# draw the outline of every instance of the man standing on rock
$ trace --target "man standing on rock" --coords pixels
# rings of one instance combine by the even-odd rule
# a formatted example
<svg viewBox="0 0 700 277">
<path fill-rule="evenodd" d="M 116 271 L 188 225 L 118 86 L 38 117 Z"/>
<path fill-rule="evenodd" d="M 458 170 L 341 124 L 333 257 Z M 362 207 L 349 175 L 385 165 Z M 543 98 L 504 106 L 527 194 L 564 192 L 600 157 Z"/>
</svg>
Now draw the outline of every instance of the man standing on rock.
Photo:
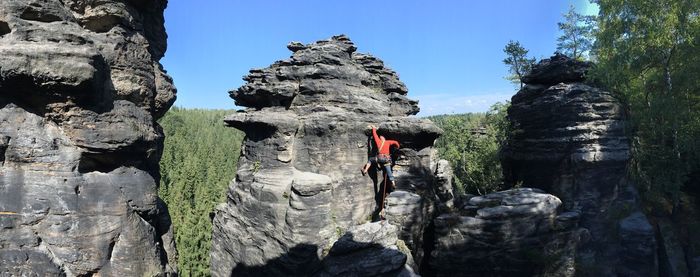
<svg viewBox="0 0 700 277">
<path fill-rule="evenodd" d="M 393 140 L 387 140 L 382 136 L 378 136 L 377 131 L 377 127 L 373 125 L 368 126 L 372 129 L 372 133 L 378 152 L 376 159 L 377 163 L 382 167 L 385 173 L 385 178 L 384 183 L 388 177 L 389 182 L 390 180 L 390 185 L 388 189 L 389 192 L 394 190 L 396 187 L 391 167 L 392 167 L 392 161 L 390 152 L 391 146 L 395 146 L 397 149 L 401 146 L 397 141 Z"/>
</svg>

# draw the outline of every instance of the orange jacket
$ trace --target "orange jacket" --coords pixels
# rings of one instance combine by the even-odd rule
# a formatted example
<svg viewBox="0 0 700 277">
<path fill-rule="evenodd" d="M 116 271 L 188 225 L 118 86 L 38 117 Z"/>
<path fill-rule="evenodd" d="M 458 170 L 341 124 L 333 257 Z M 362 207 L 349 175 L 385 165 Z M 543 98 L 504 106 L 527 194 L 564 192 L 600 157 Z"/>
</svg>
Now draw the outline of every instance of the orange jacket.
<svg viewBox="0 0 700 277">
<path fill-rule="evenodd" d="M 375 128 L 372 128 L 373 137 L 378 149 L 378 154 L 382 154 L 389 155 L 390 153 L 390 146 L 395 144 L 398 149 L 400 145 L 397 141 L 391 140 L 385 140 L 384 144 L 382 146 L 382 142 L 377 133 Z"/>
</svg>

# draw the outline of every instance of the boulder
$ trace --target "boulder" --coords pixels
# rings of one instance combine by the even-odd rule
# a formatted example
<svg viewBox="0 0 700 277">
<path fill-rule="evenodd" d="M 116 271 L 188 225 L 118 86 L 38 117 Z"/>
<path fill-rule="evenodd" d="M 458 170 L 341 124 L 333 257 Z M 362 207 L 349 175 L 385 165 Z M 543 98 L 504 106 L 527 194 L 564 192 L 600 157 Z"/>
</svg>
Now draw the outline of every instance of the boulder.
<svg viewBox="0 0 700 277">
<path fill-rule="evenodd" d="M 383 222 L 367 223 L 351 227 L 343 236 L 338 239 L 330 249 L 329 254 L 323 261 L 323 269 L 319 276 L 398 276 L 412 274 L 412 269 L 404 267 L 411 254 L 411 252 L 402 252 L 399 247 L 400 243 L 397 236 L 397 230 L 396 226 Z"/>
<path fill-rule="evenodd" d="M 583 231 L 577 228 L 576 216 L 569 213 L 557 213 L 562 202 L 556 197 L 533 188 L 520 188 L 473 197 L 455 213 L 443 213 L 435 219 L 435 246 L 430 258 L 431 274 L 438 276 L 575 276 L 575 250 Z M 559 222 L 571 222 L 565 226 Z"/>
<path fill-rule="evenodd" d="M 621 240 L 622 249 L 621 253 L 621 263 L 617 270 L 618 276 L 657 276 L 658 272 L 658 265 L 656 258 L 657 245 L 656 245 L 654 229 L 644 214 L 640 212 L 636 212 L 619 221 L 619 236 Z"/>
<path fill-rule="evenodd" d="M 176 257 L 170 220 L 166 206 L 157 196 L 157 186 L 160 178 L 158 164 L 162 148 L 163 134 L 156 121 L 175 101 L 175 88 L 159 62 L 166 48 L 163 14 L 167 1 L 157 0 L 140 3 L 133 1 L 14 0 L 0 2 L 0 147 L 0 276 L 117 276 L 176 275 Z"/>
</svg>

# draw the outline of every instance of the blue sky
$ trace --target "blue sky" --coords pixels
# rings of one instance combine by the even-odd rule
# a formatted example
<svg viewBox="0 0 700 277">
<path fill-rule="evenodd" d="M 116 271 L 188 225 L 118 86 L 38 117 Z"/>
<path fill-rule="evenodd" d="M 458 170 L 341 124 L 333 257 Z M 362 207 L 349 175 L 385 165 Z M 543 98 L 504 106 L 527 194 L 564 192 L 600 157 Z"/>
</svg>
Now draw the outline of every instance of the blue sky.
<svg viewBox="0 0 700 277">
<path fill-rule="evenodd" d="M 555 51 L 558 34 L 557 24 L 572 3 L 580 13 L 594 13 L 596 8 L 585 0 L 537 0 L 427 1 L 423 0 L 341 1 L 314 0 L 281 1 L 261 0 L 251 1 L 229 0 L 170 0 L 165 15 L 168 38 L 168 51 L 161 61 L 178 88 L 177 106 L 192 108 L 236 109 L 227 92 L 242 85 L 242 77 L 252 68 L 260 68 L 292 55 L 285 47 L 290 40 L 308 43 L 338 34 L 346 34 L 351 38 L 361 52 L 377 56 L 398 73 L 409 89 L 409 98 L 418 99 L 421 110 L 418 116 L 485 111 L 495 102 L 508 100 L 516 91 L 516 87 L 503 78 L 507 73 L 507 68 L 502 62 L 504 55 L 502 49 L 509 40 L 518 40 L 538 59 L 548 57 Z"/>
</svg>

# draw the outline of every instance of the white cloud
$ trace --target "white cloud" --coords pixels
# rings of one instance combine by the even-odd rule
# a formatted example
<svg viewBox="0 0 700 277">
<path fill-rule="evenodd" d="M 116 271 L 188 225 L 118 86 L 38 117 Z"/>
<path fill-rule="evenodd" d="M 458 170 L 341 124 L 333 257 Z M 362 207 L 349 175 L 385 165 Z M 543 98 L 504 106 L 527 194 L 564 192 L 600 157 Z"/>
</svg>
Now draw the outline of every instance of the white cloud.
<svg viewBox="0 0 700 277">
<path fill-rule="evenodd" d="M 582 11 L 580 12 L 585 15 L 598 15 L 599 11 L 599 6 L 595 3 L 593 3 L 589 1 L 586 1 L 582 4 L 584 4 Z"/>
<path fill-rule="evenodd" d="M 485 112 L 489 110 L 490 106 L 498 102 L 502 102 L 509 101 L 513 94 L 514 93 L 490 93 L 492 94 L 468 95 L 436 94 L 427 94 L 413 97 L 418 98 L 419 102 L 420 112 L 417 116 L 427 116 L 443 114 L 457 114 L 473 112 Z"/>
</svg>

